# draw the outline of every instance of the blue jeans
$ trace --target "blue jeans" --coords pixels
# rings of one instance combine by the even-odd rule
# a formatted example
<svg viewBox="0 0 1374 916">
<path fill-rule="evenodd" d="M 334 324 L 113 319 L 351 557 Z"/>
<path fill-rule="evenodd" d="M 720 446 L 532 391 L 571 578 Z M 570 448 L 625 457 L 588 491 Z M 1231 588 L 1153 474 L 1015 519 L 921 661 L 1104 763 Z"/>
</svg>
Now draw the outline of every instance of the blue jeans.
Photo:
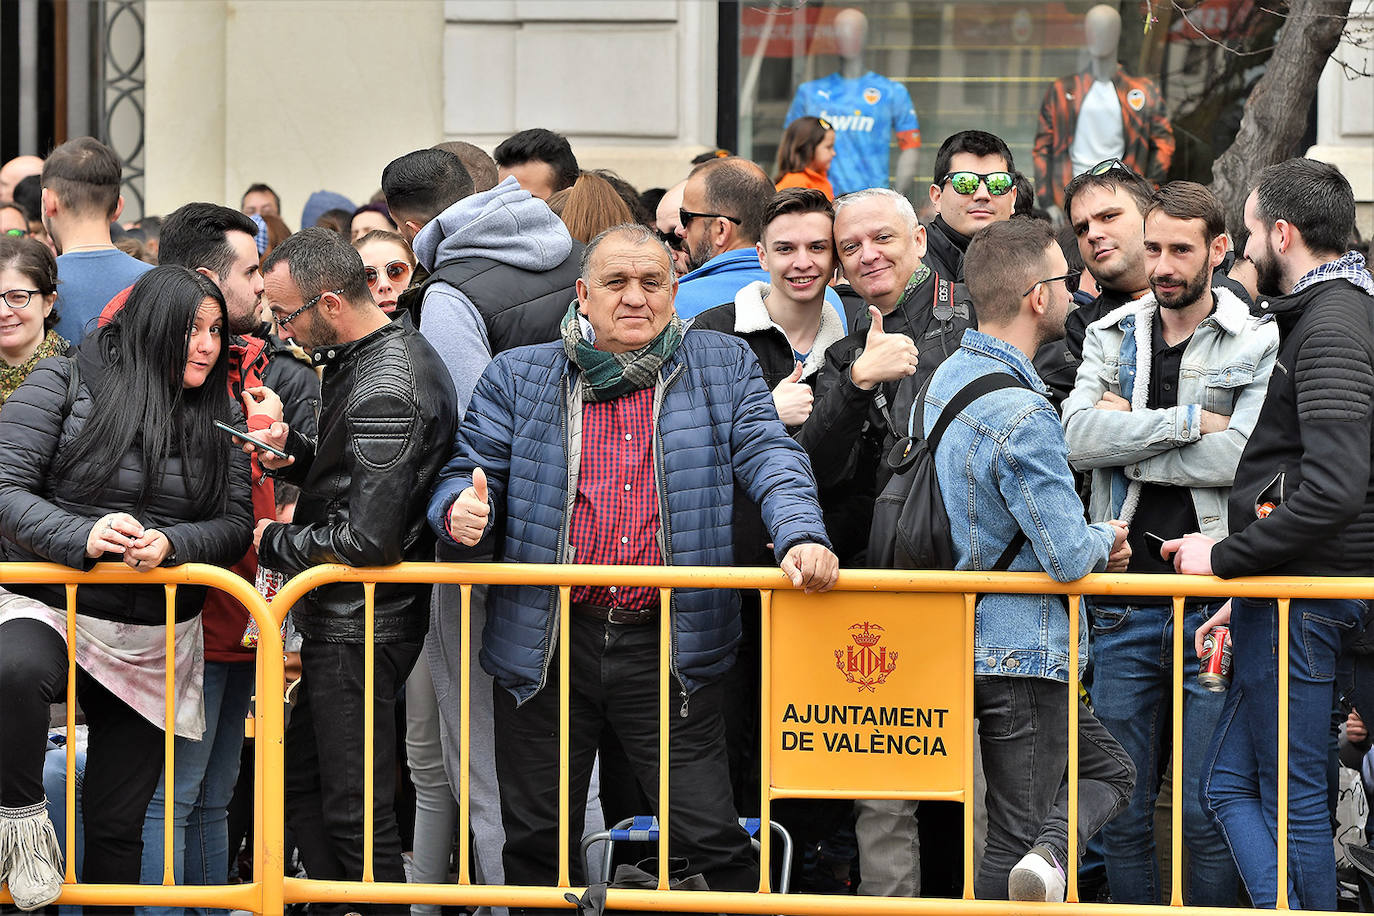
<svg viewBox="0 0 1374 916">
<path fill-rule="evenodd" d="M 1208 765 L 1202 788 L 1204 805 L 1219 826 L 1233 854 L 1250 897 L 1257 907 L 1274 908 L 1277 896 L 1278 617 L 1275 600 L 1234 599 L 1231 620 L 1234 666 L 1232 684 L 1208 753 Z M 1336 688 L 1337 661 L 1341 653 L 1360 632 L 1368 611 L 1364 600 L 1291 600 L 1289 640 L 1288 841 L 1288 895 L 1291 908 L 1336 910 L 1337 890 L 1331 818 L 1328 802 L 1328 769 L 1332 751 L 1330 714 Z"/>
<path fill-rule="evenodd" d="M 1155 852 L 1153 819 L 1158 790 L 1171 748 L 1173 650 L 1173 609 L 1169 604 L 1108 605 L 1094 602 L 1092 635 L 1093 683 L 1090 696 L 1098 719 L 1129 754 L 1138 775 L 1128 807 L 1103 827 L 1102 835 L 1112 900 L 1117 903 L 1150 904 L 1160 903 L 1160 879 Z M 1193 648 L 1194 630 L 1217 610 L 1220 602 L 1185 606 L 1183 690 L 1184 694 L 1182 774 L 1183 836 L 1189 855 L 1185 902 L 1197 906 L 1232 906 L 1236 900 L 1238 876 L 1226 842 L 1203 811 L 1198 790 L 1210 740 L 1225 702 L 1225 694 L 1210 692 L 1197 681 L 1199 663 Z"/>
<path fill-rule="evenodd" d="M 204 663 L 205 732 L 201 741 L 176 738 L 173 818 L 174 870 L 176 884 L 217 885 L 227 883 L 229 866 L 227 810 L 238 777 L 244 734 L 244 724 L 255 686 L 255 666 L 251 663 Z M 159 777 L 157 789 L 148 807 L 143 828 L 143 852 L 140 883 L 160 885 L 163 879 L 164 823 L 164 777 Z M 143 907 L 139 912 L 145 916 L 182 913 L 181 908 Z"/>
</svg>

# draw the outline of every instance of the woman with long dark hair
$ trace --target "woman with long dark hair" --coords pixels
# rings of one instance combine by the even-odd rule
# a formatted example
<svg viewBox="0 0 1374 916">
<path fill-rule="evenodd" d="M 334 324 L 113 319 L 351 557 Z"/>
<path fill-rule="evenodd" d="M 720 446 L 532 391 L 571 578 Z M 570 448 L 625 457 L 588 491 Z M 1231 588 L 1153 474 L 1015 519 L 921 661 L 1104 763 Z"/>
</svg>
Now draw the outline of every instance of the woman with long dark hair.
<svg viewBox="0 0 1374 916">
<path fill-rule="evenodd" d="M 139 572 L 194 561 L 228 566 L 244 554 L 252 533 L 248 459 L 213 422 L 241 425 L 242 416 L 227 394 L 227 323 L 223 295 L 207 278 L 186 268 L 166 266 L 141 276 L 115 320 L 84 341 L 71 357 L 42 360 L 6 403 L 0 419 L 0 557 L 8 561 L 49 561 L 84 570 L 101 560 L 121 561 Z M 77 694 L 90 727 L 84 794 L 84 882 L 138 884 L 143 815 L 162 769 L 166 599 L 162 586 L 81 586 L 76 595 Z M 64 700 L 67 675 L 66 600 L 63 586 L 17 585 L 0 593 L 0 812 L 0 874 L 18 905 L 29 910 L 50 903 L 62 889 L 61 854 L 45 809 L 42 770 L 50 704 Z M 198 739 L 203 729 L 201 609 L 205 588 L 180 586 L 175 601 L 176 734 Z"/>
</svg>

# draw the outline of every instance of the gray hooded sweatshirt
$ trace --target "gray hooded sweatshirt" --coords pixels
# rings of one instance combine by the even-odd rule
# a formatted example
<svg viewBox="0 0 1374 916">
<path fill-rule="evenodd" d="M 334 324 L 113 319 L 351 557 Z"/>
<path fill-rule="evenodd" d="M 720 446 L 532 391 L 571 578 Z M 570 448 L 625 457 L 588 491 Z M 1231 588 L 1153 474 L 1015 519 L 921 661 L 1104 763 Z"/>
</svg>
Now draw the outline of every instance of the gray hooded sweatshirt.
<svg viewBox="0 0 1374 916">
<path fill-rule="evenodd" d="M 420 263 L 431 273 L 437 265 L 462 257 L 483 257 L 526 270 L 543 271 L 558 267 L 572 251 L 572 239 L 563 223 L 544 202 L 521 188 L 514 177 L 509 177 L 493 188 L 458 200 L 423 227 L 414 239 L 413 248 Z M 450 371 L 458 397 L 460 414 L 465 411 L 474 387 L 492 357 L 486 324 L 478 309 L 457 289 L 446 282 L 436 282 L 425 291 L 419 331 L 438 352 Z"/>
</svg>

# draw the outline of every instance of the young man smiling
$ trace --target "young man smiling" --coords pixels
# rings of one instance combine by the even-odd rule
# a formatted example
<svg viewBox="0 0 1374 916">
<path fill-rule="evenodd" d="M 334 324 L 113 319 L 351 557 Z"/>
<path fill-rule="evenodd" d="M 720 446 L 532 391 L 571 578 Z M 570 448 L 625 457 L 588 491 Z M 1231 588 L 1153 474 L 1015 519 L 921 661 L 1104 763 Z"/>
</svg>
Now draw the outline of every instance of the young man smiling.
<svg viewBox="0 0 1374 916">
<path fill-rule="evenodd" d="M 813 401 L 812 390 L 827 347 L 844 337 L 844 328 L 835 310 L 825 308 L 825 292 L 836 263 L 832 237 L 834 212 L 824 194 L 814 189 L 793 188 L 779 192 L 765 208 L 761 240 L 756 245 L 760 266 L 768 272 L 770 280 L 750 282 L 736 294 L 734 301 L 705 311 L 693 321 L 693 327 L 732 333 L 746 340 L 757 357 L 781 419 L 790 430 L 800 426 L 810 415 Z"/>
<path fill-rule="evenodd" d="M 776 194 L 764 209 L 762 237 L 756 248 L 760 265 L 769 272 L 769 281 L 752 281 L 736 294 L 735 301 L 705 311 L 692 322 L 692 328 L 719 331 L 744 339 L 756 356 L 782 422 L 794 436 L 811 414 L 814 386 L 828 347 L 846 334 L 837 312 L 826 306 L 824 294 L 836 263 L 832 235 L 834 213 L 823 191 L 791 187 Z M 741 591 L 741 614 L 744 630 L 739 663 L 726 675 L 729 693 L 740 701 L 726 706 L 726 742 L 736 803 L 744 813 L 753 813 L 758 797 L 759 600 L 757 591 Z M 737 493 L 733 515 L 735 562 L 740 565 L 770 565 L 773 561 L 766 529 L 756 503 Z M 833 532 L 844 528 L 834 513 L 826 516 L 827 529 Z M 823 492 L 822 504 L 831 502 Z"/>
</svg>

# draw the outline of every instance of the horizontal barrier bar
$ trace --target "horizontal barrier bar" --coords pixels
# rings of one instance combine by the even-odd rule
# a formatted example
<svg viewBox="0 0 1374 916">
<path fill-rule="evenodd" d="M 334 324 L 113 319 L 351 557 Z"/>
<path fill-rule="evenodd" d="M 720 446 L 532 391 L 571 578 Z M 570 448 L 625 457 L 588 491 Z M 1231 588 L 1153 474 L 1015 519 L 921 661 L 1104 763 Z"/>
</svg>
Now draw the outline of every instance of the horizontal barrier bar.
<svg viewBox="0 0 1374 916">
<path fill-rule="evenodd" d="M 265 794 L 274 790 L 268 780 L 258 780 L 254 794 L 256 880 L 238 885 L 171 885 L 172 857 L 165 856 L 164 885 L 104 885 L 75 883 L 75 857 L 71 853 L 75 839 L 75 741 L 66 742 L 65 882 L 62 892 L 54 905 L 208 907 L 264 913 L 281 913 L 283 818 L 280 803 L 264 805 Z M 66 586 L 68 659 L 67 697 L 75 691 L 75 612 L 80 585 L 162 585 L 166 593 L 166 622 L 156 625 L 167 629 L 164 650 L 169 663 L 176 657 L 173 629 L 175 588 L 185 586 L 202 586 L 221 590 L 247 608 L 261 630 L 256 659 L 260 697 L 265 687 L 280 697 L 284 680 L 281 636 L 270 608 L 255 587 L 237 574 L 219 567 L 197 563 L 139 571 L 120 563 L 101 562 L 84 571 L 53 563 L 0 563 L 0 586 L 19 584 L 54 584 Z M 256 719 L 255 773 L 275 773 L 276 793 L 279 798 L 283 758 L 283 714 L 280 704 L 259 704 Z M 174 739 L 169 731 L 164 734 L 164 755 L 170 766 L 164 782 L 166 811 L 173 810 Z M 172 664 L 168 664 L 164 677 L 166 722 L 175 722 Z M 76 704 L 68 702 L 66 719 L 69 735 L 74 730 Z M 0 903 L 13 903 L 7 888 L 0 888 Z M 169 849 L 170 835 L 163 833 L 164 853 Z"/>
<path fill-rule="evenodd" d="M 567 589 L 575 585 L 648 586 L 666 591 L 675 588 L 734 588 L 782 592 L 793 588 L 777 568 L 706 568 L 436 563 L 411 563 L 365 570 L 332 564 L 307 570 L 285 583 L 270 606 L 249 583 L 229 571 L 196 563 L 144 573 L 106 562 L 84 572 L 49 563 L 0 564 L 0 583 L 93 584 L 200 585 L 221 589 L 249 608 L 262 632 L 258 649 L 258 696 L 280 696 L 284 685 L 280 638 L 275 624 L 313 588 L 334 582 L 371 583 L 521 584 L 559 587 L 566 607 Z M 292 902 L 387 902 L 570 907 L 562 896 L 582 888 L 402 884 L 322 881 L 284 877 L 282 822 L 283 725 L 280 705 L 259 704 L 256 722 L 258 789 L 255 799 L 255 882 L 234 887 L 68 885 L 59 900 L 61 904 L 207 906 L 274 914 Z M 1232 580 L 1164 575 L 1097 574 L 1064 584 L 1034 573 L 862 570 L 841 571 L 836 589 L 843 592 L 960 593 L 968 602 L 975 593 L 1156 596 L 1173 599 L 1178 610 L 1184 598 L 1282 598 L 1280 620 L 1286 620 L 1287 600 L 1374 597 L 1374 579 L 1270 577 Z M 678 912 L 721 911 L 744 913 L 921 913 L 1000 914 L 1009 912 L 1008 902 L 919 898 L 886 898 L 612 889 L 607 896 L 610 906 Z M 1074 903 L 1009 905 L 1019 911 L 1092 916 L 1123 911 L 1120 905 Z M 1174 836 L 1173 906 L 1131 906 L 1131 912 L 1181 912 L 1209 916 L 1233 909 L 1179 906 L 1179 835 Z M 773 789 L 764 794 L 770 798 L 854 798 L 853 793 Z M 962 799 L 963 792 L 893 790 L 882 798 Z M 1185 649 L 1177 627 L 1172 648 L 1176 661 Z M 1173 818 L 1176 835 L 1180 817 L 1176 785 Z M 1279 729 L 1283 735 L 1288 704 L 1281 702 Z M 468 593 L 464 588 L 462 614 L 467 618 Z M 1287 683 L 1286 663 L 1280 669 L 1281 686 Z M 1280 786 L 1280 808 L 1285 808 L 1286 790 Z M 1287 634 L 1286 627 L 1280 637 L 1281 657 Z M 1287 861 L 1280 856 L 1281 883 Z M 1175 766 L 1181 749 L 1174 747 Z"/>
<path fill-rule="evenodd" d="M 1121 574 L 1094 574 L 1064 584 L 1038 573 L 946 571 L 841 570 L 835 588 L 841 591 L 872 591 L 1049 594 L 1096 596 L 1124 595 L 1169 597 L 1338 598 L 1366 599 L 1374 596 L 1374 580 L 1362 577 L 1257 577 L 1229 580 L 1197 576 Z M 357 568 L 333 564 L 317 566 L 294 577 L 281 587 L 271 607 L 281 616 L 308 591 L 326 583 L 347 582 L 571 586 L 575 585 L 672 588 L 792 589 L 791 583 L 779 569 L 738 567 L 718 568 L 532 564 L 404 563 L 389 567 Z"/>
<path fill-rule="evenodd" d="M 1119 916 L 1128 910 L 1131 914 L 1185 914 L 1189 916 L 1236 916 L 1238 909 L 1214 907 L 1183 907 L 1086 903 L 1022 903 L 999 900 L 964 900 L 945 898 L 911 898 L 793 894 L 784 895 L 689 891 L 639 890 L 610 888 L 607 892 L 607 908 L 679 912 L 774 914 L 785 913 L 795 916 L 833 916 L 837 914 L 947 914 L 951 916 L 1006 916 L 1011 913 L 1040 914 L 1044 916 Z M 422 904 L 452 904 L 460 899 L 455 885 L 425 885 L 382 883 L 367 885 L 290 878 L 285 880 L 287 903 L 307 902 L 370 903 L 401 899 Z M 577 911 L 562 895 L 584 893 L 585 887 L 562 888 L 476 885 L 462 888 L 461 902 L 477 906 L 562 907 L 571 915 Z"/>
</svg>

